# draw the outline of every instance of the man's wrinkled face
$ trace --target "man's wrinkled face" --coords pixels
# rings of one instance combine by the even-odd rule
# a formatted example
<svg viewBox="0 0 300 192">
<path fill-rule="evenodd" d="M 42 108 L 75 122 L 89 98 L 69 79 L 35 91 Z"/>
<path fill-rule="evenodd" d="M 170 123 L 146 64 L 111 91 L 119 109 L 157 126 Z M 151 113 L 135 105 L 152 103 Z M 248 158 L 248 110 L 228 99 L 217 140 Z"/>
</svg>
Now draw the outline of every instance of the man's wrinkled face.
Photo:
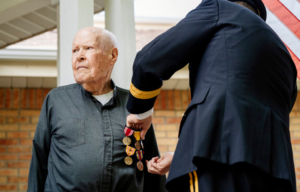
<svg viewBox="0 0 300 192">
<path fill-rule="evenodd" d="M 102 81 L 106 81 L 108 77 L 111 67 L 110 63 L 111 59 L 111 55 L 106 51 L 101 48 L 99 37 L 100 39 L 99 33 L 94 32 L 91 30 L 84 30 L 79 32 L 78 32 L 74 39 L 72 49 L 72 62 L 73 74 L 76 82 L 80 84 L 84 84 L 88 85 L 97 82 Z"/>
</svg>

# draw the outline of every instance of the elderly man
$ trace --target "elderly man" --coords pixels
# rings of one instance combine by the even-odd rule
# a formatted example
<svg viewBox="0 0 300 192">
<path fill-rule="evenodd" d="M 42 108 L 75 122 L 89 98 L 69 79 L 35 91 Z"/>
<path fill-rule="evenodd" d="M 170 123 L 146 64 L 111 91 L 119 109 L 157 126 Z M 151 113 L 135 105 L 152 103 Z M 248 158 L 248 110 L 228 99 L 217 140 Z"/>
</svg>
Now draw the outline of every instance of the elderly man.
<svg viewBox="0 0 300 192">
<path fill-rule="evenodd" d="M 161 176 L 149 174 L 144 168 L 145 160 L 159 155 L 152 126 L 142 146 L 134 146 L 139 142 L 139 133 L 129 128 L 124 132 L 124 123 L 128 114 L 125 106 L 129 95 L 128 91 L 115 86 L 111 79 L 112 69 L 118 57 L 118 51 L 115 37 L 109 31 L 97 28 L 89 27 L 79 31 L 73 41 L 72 54 L 72 65 L 74 77 L 77 83 L 53 89 L 47 96 L 43 105 L 33 142 L 33 151 L 29 175 L 28 192 L 44 191 L 49 192 L 63 191 L 102 192 L 143 192 L 164 191 L 165 176 Z"/>
</svg>

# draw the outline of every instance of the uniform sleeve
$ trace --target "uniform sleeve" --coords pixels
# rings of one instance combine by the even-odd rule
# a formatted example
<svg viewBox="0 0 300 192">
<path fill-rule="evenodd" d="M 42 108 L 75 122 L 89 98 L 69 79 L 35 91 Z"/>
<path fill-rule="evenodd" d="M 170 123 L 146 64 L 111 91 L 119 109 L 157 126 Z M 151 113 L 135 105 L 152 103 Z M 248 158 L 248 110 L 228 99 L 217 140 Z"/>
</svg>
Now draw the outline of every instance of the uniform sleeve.
<svg viewBox="0 0 300 192">
<path fill-rule="evenodd" d="M 130 87 L 130 94 L 127 105 L 127 110 L 133 114 L 139 114 L 149 110 L 153 107 L 155 100 L 161 89 L 163 80 L 167 80 L 177 71 L 182 68 L 190 62 L 190 59 L 196 55 L 199 55 L 199 60 L 208 43 L 213 36 L 215 27 L 218 19 L 218 6 L 216 0 L 204 0 L 197 8 L 193 10 L 182 20 L 175 26 L 159 36 L 143 48 L 136 56 L 133 67 L 133 75 Z"/>
<path fill-rule="evenodd" d="M 48 94 L 44 101 L 42 108 L 37 126 L 34 137 L 33 142 L 32 156 L 29 174 L 28 183 L 28 188 L 27 192 L 43 192 L 44 190 L 45 183 L 48 173 L 47 165 L 48 163 L 48 157 L 50 149 L 50 140 L 51 136 L 50 127 L 50 119 L 49 94 Z"/>
<path fill-rule="evenodd" d="M 160 175 L 152 174 L 147 171 L 146 162 L 144 165 L 144 188 L 143 192 L 167 192 L 166 187 L 165 189 L 166 177 L 165 175 L 161 176 Z M 155 135 L 154 130 L 152 124 L 146 135 L 144 142 L 144 152 L 145 150 L 144 159 L 147 160 L 151 160 L 152 158 L 157 156 L 160 157 Z"/>
</svg>

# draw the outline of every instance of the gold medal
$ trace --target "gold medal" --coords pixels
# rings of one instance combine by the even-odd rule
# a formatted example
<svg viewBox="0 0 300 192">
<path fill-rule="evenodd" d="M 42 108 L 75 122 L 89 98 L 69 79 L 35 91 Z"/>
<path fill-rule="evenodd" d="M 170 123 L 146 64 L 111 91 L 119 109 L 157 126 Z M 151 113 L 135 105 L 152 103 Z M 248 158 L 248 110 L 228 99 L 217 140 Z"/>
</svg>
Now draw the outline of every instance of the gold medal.
<svg viewBox="0 0 300 192">
<path fill-rule="evenodd" d="M 126 145 L 130 145 L 131 143 L 131 139 L 128 137 L 124 137 L 123 139 L 123 143 Z"/>
<path fill-rule="evenodd" d="M 135 145 L 136 150 L 140 150 L 141 148 L 141 146 L 139 142 L 136 142 Z"/>
<path fill-rule="evenodd" d="M 132 158 L 128 156 L 126 157 L 125 157 L 124 161 L 126 165 L 131 165 L 133 162 Z"/>
<path fill-rule="evenodd" d="M 143 171 L 144 167 L 142 162 L 140 161 L 138 161 L 137 166 L 137 168 L 141 171 Z"/>
</svg>

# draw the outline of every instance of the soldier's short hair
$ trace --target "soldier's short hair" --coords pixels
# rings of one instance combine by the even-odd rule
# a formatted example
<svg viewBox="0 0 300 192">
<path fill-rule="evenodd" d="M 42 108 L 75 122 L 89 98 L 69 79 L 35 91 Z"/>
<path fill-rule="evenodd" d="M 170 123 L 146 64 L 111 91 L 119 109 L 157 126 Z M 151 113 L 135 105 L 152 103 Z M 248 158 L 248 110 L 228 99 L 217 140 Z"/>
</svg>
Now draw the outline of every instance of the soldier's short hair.
<svg viewBox="0 0 300 192">
<path fill-rule="evenodd" d="M 241 1 L 235 1 L 234 3 L 238 4 L 245 7 L 249 9 L 256 14 L 258 14 L 256 10 L 254 10 L 256 9 L 252 7 L 252 6 L 245 2 Z"/>
</svg>

